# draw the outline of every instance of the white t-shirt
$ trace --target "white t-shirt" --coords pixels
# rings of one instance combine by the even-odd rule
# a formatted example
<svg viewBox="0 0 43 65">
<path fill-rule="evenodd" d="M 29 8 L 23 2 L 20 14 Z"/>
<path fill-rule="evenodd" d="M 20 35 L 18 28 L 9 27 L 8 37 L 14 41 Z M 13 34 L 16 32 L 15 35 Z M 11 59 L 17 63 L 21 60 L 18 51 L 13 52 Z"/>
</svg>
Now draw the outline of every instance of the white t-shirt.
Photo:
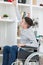
<svg viewBox="0 0 43 65">
<path fill-rule="evenodd" d="M 36 38 L 32 29 L 32 27 L 31 27 L 27 29 L 22 29 L 21 34 L 21 38 L 20 42 L 23 44 L 25 44 L 29 46 L 36 47 L 38 47 L 39 44 L 38 43 L 36 40 Z"/>
<path fill-rule="evenodd" d="M 21 32 L 21 38 L 20 42 L 23 44 L 25 44 L 29 46 L 38 47 L 39 44 L 38 43 L 36 40 L 36 38 L 32 29 L 32 25 L 30 28 L 26 29 L 22 29 Z"/>
</svg>

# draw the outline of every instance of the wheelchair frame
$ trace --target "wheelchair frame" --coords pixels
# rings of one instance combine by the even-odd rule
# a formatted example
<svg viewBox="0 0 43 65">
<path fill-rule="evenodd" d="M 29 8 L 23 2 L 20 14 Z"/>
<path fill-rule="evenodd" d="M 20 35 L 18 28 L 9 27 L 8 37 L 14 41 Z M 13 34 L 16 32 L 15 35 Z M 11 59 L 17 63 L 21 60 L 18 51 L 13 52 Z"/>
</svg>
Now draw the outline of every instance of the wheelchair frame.
<svg viewBox="0 0 43 65">
<path fill-rule="evenodd" d="M 34 52 L 30 54 L 26 59 L 24 63 L 24 65 L 28 65 L 28 63 L 31 59 L 33 57 L 40 54 L 38 53 L 40 52 Z M 14 62 L 10 65 L 13 65 L 17 62 Z M 39 60 L 39 65 L 40 65 L 40 61 Z M 19 61 L 18 60 L 18 62 L 19 62 Z M 18 65 L 18 64 L 17 63 L 17 65 Z"/>
</svg>

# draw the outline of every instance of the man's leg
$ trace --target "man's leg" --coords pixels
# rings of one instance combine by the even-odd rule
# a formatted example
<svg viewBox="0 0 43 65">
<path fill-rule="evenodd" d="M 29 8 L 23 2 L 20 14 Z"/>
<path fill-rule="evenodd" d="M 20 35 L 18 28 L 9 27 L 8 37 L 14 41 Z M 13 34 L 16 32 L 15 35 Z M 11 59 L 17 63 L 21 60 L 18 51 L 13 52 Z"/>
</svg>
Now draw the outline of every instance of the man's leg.
<svg viewBox="0 0 43 65">
<path fill-rule="evenodd" d="M 3 60 L 2 65 L 8 65 L 9 57 L 10 47 L 9 46 L 5 46 L 3 49 Z"/>
<path fill-rule="evenodd" d="M 10 53 L 9 60 L 9 64 L 7 65 L 11 65 L 12 63 L 13 61 L 14 63 L 17 58 L 18 51 L 18 47 L 16 46 L 12 46 L 10 49 Z"/>
</svg>

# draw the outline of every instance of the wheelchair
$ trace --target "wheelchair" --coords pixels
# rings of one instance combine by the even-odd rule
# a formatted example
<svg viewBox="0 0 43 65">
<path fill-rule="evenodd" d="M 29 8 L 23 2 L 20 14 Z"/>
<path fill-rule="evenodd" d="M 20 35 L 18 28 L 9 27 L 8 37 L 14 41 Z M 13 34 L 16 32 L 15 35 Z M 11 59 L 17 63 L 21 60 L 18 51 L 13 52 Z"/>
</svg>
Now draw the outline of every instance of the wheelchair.
<svg viewBox="0 0 43 65">
<path fill-rule="evenodd" d="M 32 65 L 33 64 L 33 65 L 40 65 L 40 59 L 39 59 L 40 57 L 39 56 L 40 53 L 38 52 L 39 51 L 39 47 L 40 47 L 40 42 L 38 48 L 36 47 L 27 46 L 25 47 L 25 46 L 23 46 L 21 47 L 22 49 L 26 49 L 27 52 L 29 52 L 28 58 L 27 56 L 25 57 L 25 59 L 24 58 L 22 59 L 22 57 L 19 56 L 22 54 L 20 50 L 18 51 L 18 59 L 23 62 L 21 63 L 18 60 L 17 62 L 13 62 L 11 65 Z M 23 55 L 23 58 L 25 54 Z M 37 40 L 38 41 L 38 40 Z M 20 51 L 20 52 L 19 51 Z M 27 55 L 27 54 L 26 55 Z"/>
</svg>

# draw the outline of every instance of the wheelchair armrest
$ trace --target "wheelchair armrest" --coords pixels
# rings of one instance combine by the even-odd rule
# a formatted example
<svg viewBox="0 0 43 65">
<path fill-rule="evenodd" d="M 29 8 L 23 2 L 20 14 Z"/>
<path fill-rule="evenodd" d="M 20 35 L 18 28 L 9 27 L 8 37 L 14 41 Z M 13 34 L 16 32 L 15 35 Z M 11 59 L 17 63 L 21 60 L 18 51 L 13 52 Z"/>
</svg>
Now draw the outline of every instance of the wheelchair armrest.
<svg viewBox="0 0 43 65">
<path fill-rule="evenodd" d="M 40 43 L 39 39 L 36 39 L 39 44 L 40 47 Z"/>
</svg>

